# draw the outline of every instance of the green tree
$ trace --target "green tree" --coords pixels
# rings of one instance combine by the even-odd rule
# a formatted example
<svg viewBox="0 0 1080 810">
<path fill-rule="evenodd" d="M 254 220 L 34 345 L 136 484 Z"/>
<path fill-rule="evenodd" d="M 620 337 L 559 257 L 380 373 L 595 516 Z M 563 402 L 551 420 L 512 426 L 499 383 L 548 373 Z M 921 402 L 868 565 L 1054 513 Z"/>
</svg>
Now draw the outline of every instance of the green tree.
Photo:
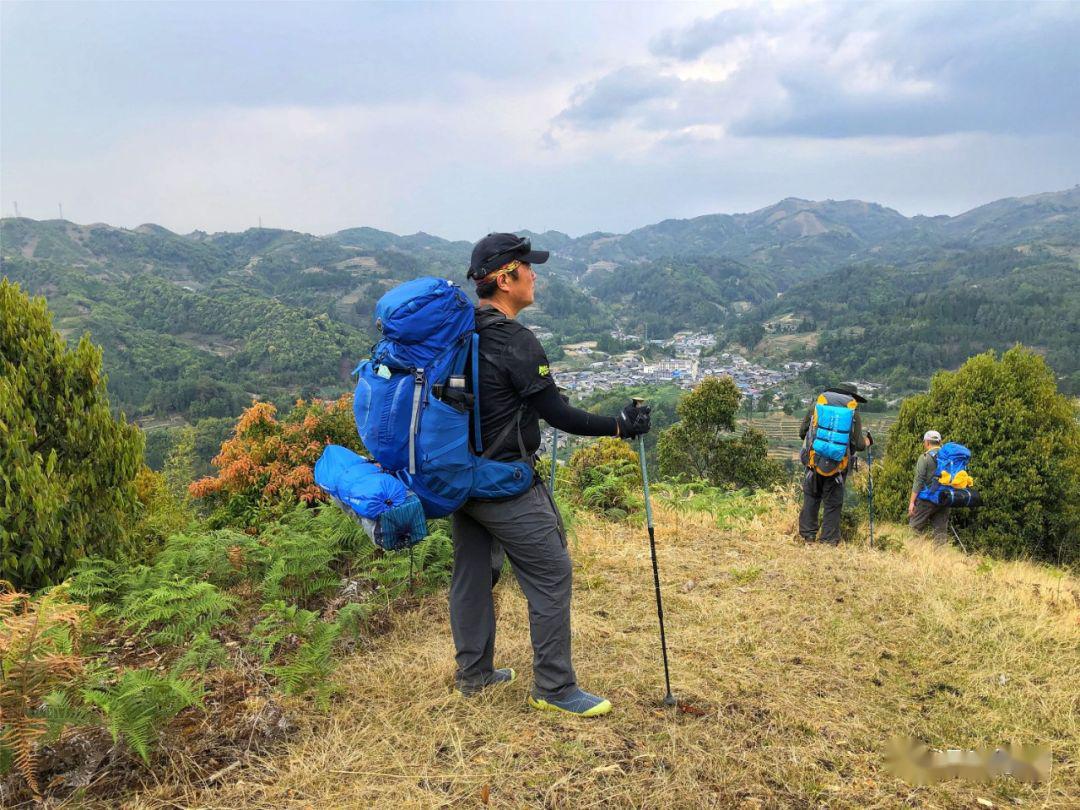
<svg viewBox="0 0 1080 810">
<path fill-rule="evenodd" d="M 932 380 L 929 392 L 905 400 L 887 441 L 888 450 L 875 489 L 884 512 L 896 520 L 905 516 L 914 467 L 922 448 L 921 437 L 925 429 L 938 429 L 946 441 L 957 441 L 972 450 L 970 471 L 987 505 L 977 510 L 953 510 L 953 520 L 970 538 L 970 545 L 1004 556 L 1030 555 L 1061 562 L 1080 560 L 1080 426 L 1075 405 L 1057 391 L 1054 376 L 1042 357 L 1019 345 L 997 358 L 993 351 L 972 357 L 957 372 L 939 372 Z"/>
<path fill-rule="evenodd" d="M 136 510 L 135 476 L 142 464 L 143 438 L 137 427 L 112 416 L 101 366 L 101 350 L 84 334 L 77 347 L 70 351 L 54 326 L 44 298 L 32 300 L 6 278 L 0 281 L 0 576 L 28 589 L 59 582 L 78 558 L 90 554 L 109 556 L 120 548 L 125 520 Z"/>
<path fill-rule="evenodd" d="M 677 411 L 680 421 L 662 432 L 657 443 L 661 472 L 666 475 L 700 478 L 716 486 L 756 487 L 769 486 L 782 480 L 784 476 L 782 467 L 767 457 L 767 438 L 761 431 L 749 429 L 740 435 L 735 435 L 735 416 L 742 396 L 731 377 L 709 377 L 678 403 Z"/>
<path fill-rule="evenodd" d="M 162 473 L 164 482 L 169 492 L 182 504 L 188 504 L 190 500 L 188 488 L 196 478 L 196 428 L 187 426 L 179 430 L 177 440 L 168 453 Z"/>
</svg>

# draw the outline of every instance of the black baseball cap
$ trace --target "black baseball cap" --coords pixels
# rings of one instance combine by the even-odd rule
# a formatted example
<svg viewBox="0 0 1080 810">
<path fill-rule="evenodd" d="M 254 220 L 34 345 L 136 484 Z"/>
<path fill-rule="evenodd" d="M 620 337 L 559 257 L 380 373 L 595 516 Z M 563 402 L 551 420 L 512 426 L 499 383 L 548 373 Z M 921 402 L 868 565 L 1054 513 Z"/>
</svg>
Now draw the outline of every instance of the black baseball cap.
<svg viewBox="0 0 1080 810">
<path fill-rule="evenodd" d="M 547 261 L 550 255 L 549 251 L 533 250 L 529 239 L 510 233 L 490 233 L 478 242 L 473 248 L 470 265 L 467 277 L 478 280 L 511 261 L 515 260 L 531 264 L 541 264 Z"/>
</svg>

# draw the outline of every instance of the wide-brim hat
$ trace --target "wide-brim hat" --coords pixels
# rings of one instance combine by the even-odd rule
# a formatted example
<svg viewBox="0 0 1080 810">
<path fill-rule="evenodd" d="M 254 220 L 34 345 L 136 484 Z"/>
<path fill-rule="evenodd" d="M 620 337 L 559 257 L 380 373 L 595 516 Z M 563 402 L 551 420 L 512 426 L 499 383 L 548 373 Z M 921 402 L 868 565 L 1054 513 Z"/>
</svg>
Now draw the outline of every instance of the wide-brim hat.
<svg viewBox="0 0 1080 810">
<path fill-rule="evenodd" d="M 866 403 L 868 400 L 858 393 L 857 385 L 850 383 L 842 383 L 826 389 L 826 391 L 847 395 L 852 397 L 857 403 Z"/>
<path fill-rule="evenodd" d="M 514 260 L 530 264 L 541 264 L 547 261 L 550 255 L 549 251 L 533 250 L 530 239 L 510 233 L 490 233 L 478 242 L 473 249 L 467 277 L 478 280 Z"/>
</svg>

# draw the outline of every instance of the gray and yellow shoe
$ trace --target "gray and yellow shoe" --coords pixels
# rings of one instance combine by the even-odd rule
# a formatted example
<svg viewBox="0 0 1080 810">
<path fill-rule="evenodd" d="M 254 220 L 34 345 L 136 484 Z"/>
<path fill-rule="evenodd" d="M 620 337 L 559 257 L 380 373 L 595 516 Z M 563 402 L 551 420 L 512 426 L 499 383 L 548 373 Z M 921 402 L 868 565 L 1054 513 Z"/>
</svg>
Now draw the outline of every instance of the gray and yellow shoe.
<svg viewBox="0 0 1080 810">
<path fill-rule="evenodd" d="M 457 688 L 460 694 L 465 697 L 472 697 L 479 693 L 490 686 L 501 684 L 508 684 L 516 681 L 516 671 L 511 668 L 501 668 L 493 671 L 491 675 L 480 684 L 457 682 Z"/>
<path fill-rule="evenodd" d="M 544 698 L 536 698 L 530 694 L 527 700 L 529 706 L 537 710 L 562 712 L 582 717 L 595 717 L 609 713 L 613 707 L 610 701 L 582 690 L 578 688 L 562 699 Z"/>
</svg>

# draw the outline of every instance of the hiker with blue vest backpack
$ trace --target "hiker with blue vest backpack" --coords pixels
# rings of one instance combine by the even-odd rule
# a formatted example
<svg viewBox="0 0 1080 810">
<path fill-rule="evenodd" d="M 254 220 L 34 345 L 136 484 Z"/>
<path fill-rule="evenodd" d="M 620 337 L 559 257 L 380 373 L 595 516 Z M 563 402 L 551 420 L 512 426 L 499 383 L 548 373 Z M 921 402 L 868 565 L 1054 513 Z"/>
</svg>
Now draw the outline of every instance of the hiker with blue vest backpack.
<svg viewBox="0 0 1080 810">
<path fill-rule="evenodd" d="M 629 403 L 616 418 L 601 416 L 571 407 L 558 391 L 545 353 L 536 335 L 514 318 L 534 301 L 535 265 L 546 262 L 550 253 L 532 249 L 529 239 L 506 233 L 492 233 L 474 246 L 468 276 L 475 284 L 479 304 L 474 311 L 479 347 L 469 358 L 466 378 L 475 380 L 479 419 L 473 426 L 473 449 L 491 461 L 527 464 L 532 480 L 523 493 L 499 499 L 472 497 L 453 513 L 454 568 L 450 590 L 450 621 L 456 649 L 457 688 L 468 697 L 489 685 L 514 681 L 514 670 L 494 667 L 495 624 L 493 550 L 502 548 L 527 600 L 533 653 L 533 684 L 527 703 L 534 708 L 591 717 L 610 712 L 611 702 L 580 689 L 571 659 L 571 564 L 560 514 L 542 477 L 531 473 L 541 441 L 539 418 L 564 433 L 588 436 L 613 436 L 631 439 L 649 432 L 650 408 Z"/>
<path fill-rule="evenodd" d="M 924 531 L 929 525 L 935 545 L 943 545 L 947 543 L 947 536 L 950 506 L 946 504 L 940 504 L 919 498 L 919 494 L 933 484 L 936 478 L 937 458 L 941 449 L 942 439 L 940 432 L 928 429 L 923 435 L 924 452 L 917 461 L 908 508 L 909 522 L 910 527 L 918 531 Z"/>
<path fill-rule="evenodd" d="M 846 479 L 854 452 L 865 450 L 873 442 L 870 433 L 863 434 L 857 405 L 868 401 L 859 394 L 856 385 L 840 384 L 820 394 L 804 418 L 800 430 L 800 438 L 805 441 L 799 458 L 807 468 L 802 485 L 804 499 L 799 518 L 799 534 L 807 542 L 819 541 L 836 547 L 840 540 L 840 524 Z M 825 507 L 818 539 L 819 515 L 823 503 Z"/>
<path fill-rule="evenodd" d="M 974 487 L 974 480 L 967 469 L 972 455 L 968 448 L 956 442 L 941 443 L 941 435 L 936 431 L 928 431 L 924 436 L 924 446 L 926 451 L 918 461 L 909 507 L 909 525 L 916 530 L 924 530 L 928 524 L 932 527 L 935 545 L 946 544 L 949 517 L 952 508 L 976 508 L 982 506 L 983 500 L 980 494 Z"/>
</svg>

